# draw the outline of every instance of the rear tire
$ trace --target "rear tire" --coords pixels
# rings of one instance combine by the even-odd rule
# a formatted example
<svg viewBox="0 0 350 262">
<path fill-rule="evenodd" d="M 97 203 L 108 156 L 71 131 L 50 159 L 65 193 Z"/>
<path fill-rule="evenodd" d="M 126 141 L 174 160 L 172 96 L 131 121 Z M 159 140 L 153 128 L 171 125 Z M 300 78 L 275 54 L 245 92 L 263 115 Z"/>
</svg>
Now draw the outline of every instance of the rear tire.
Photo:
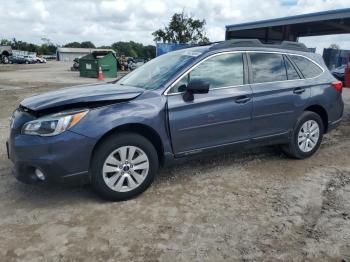
<svg viewBox="0 0 350 262">
<path fill-rule="evenodd" d="M 151 142 L 142 136 L 137 134 L 129 133 L 120 133 L 106 138 L 97 148 L 93 156 L 90 169 L 92 184 L 96 192 L 101 196 L 106 199 L 114 201 L 120 201 L 129 199 L 138 195 L 145 191 L 152 183 L 159 166 L 157 151 Z"/>
<path fill-rule="evenodd" d="M 290 140 L 289 144 L 282 146 L 282 150 L 289 156 L 293 158 L 300 159 L 304 159 L 313 155 L 317 151 L 320 146 L 323 137 L 324 129 L 323 121 L 319 115 L 313 112 L 305 111 L 298 119 L 293 130 Z"/>
</svg>

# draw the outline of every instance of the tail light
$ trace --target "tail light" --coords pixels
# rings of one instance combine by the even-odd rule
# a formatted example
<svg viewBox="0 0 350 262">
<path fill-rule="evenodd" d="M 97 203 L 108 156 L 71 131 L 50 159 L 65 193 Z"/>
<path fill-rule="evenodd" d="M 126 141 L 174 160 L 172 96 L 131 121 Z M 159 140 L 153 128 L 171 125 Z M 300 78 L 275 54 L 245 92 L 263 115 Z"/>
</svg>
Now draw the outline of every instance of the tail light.
<svg viewBox="0 0 350 262">
<path fill-rule="evenodd" d="M 341 81 L 334 81 L 331 83 L 332 87 L 334 87 L 340 94 L 342 91 L 343 85 Z"/>
</svg>

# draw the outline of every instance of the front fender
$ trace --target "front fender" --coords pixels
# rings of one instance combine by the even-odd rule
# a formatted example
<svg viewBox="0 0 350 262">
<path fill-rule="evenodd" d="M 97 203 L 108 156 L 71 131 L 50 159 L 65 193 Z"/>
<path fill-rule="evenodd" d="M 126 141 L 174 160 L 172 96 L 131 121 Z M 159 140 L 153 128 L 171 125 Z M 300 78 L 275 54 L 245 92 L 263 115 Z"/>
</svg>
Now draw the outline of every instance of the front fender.
<svg viewBox="0 0 350 262">
<path fill-rule="evenodd" d="M 84 119 L 75 126 L 71 128 L 71 131 L 95 139 L 98 141 L 107 133 L 114 129 L 127 124 L 140 124 L 152 128 L 159 136 L 163 144 L 164 152 L 171 152 L 171 145 L 167 131 L 166 104 L 166 100 L 163 96 L 155 95 L 142 95 L 136 99 L 126 102 L 115 104 L 93 109 L 86 115 Z"/>
</svg>

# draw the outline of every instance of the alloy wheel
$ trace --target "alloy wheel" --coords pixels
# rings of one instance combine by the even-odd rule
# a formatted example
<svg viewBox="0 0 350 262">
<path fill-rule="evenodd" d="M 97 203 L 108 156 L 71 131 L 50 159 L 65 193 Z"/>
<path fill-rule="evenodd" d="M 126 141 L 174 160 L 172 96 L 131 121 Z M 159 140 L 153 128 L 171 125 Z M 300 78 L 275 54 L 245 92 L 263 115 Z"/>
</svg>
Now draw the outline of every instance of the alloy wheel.
<svg viewBox="0 0 350 262">
<path fill-rule="evenodd" d="M 318 123 L 314 120 L 307 120 L 301 127 L 298 134 L 298 146 L 301 151 L 305 153 L 312 151 L 318 143 L 320 135 L 320 128 Z"/>
<path fill-rule="evenodd" d="M 115 150 L 110 154 L 109 154 L 104 163 L 102 172 L 104 181 L 109 188 L 115 191 L 120 192 L 127 192 L 132 190 L 140 186 L 147 176 L 149 171 L 149 159 L 147 155 L 143 150 L 138 147 L 134 146 L 122 146 Z"/>
</svg>

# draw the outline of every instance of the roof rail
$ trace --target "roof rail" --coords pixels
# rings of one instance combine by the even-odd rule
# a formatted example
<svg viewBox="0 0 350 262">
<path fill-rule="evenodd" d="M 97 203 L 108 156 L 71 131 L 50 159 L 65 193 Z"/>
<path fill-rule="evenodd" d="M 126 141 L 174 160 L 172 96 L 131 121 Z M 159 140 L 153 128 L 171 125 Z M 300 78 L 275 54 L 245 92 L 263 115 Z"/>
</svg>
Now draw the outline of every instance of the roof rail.
<svg viewBox="0 0 350 262">
<path fill-rule="evenodd" d="M 261 46 L 262 48 L 263 44 L 257 39 L 231 39 L 233 40 L 229 40 L 223 41 L 213 45 L 210 49 L 219 49 L 237 47 L 256 47 Z"/>
<path fill-rule="evenodd" d="M 305 44 L 297 42 L 287 41 L 282 41 L 281 46 L 281 47 L 286 49 L 291 48 L 289 49 L 304 51 L 308 52 L 309 51 Z"/>
<path fill-rule="evenodd" d="M 309 51 L 305 44 L 297 42 L 287 41 L 282 41 L 281 43 L 275 44 L 263 44 L 260 40 L 256 39 L 231 39 L 233 40 L 228 40 L 212 45 L 210 49 L 214 50 L 217 49 L 221 49 L 239 47 L 263 47 L 281 49 L 285 49 L 298 51 L 309 52 Z"/>
</svg>

